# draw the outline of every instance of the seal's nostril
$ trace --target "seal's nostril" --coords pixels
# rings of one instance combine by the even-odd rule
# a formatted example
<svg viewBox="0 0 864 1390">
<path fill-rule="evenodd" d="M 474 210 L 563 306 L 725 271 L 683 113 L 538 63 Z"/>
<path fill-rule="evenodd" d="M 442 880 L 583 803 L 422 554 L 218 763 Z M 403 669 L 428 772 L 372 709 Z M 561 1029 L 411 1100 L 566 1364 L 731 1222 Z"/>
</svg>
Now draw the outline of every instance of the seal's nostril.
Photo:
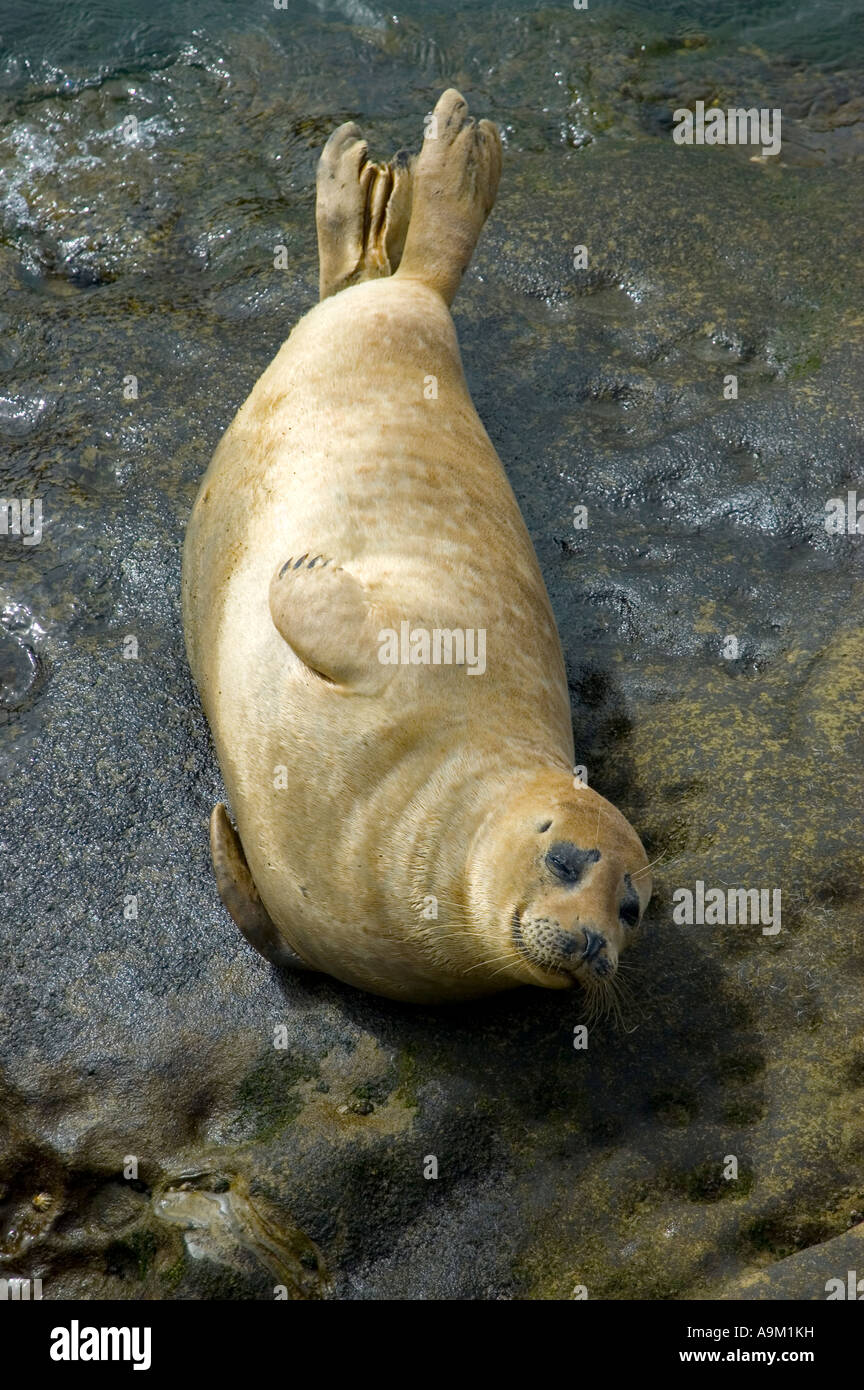
<svg viewBox="0 0 864 1390">
<path fill-rule="evenodd" d="M 585 947 L 581 959 L 587 962 L 593 962 L 595 959 L 606 946 L 606 938 L 600 934 L 589 929 L 584 929 Z"/>
</svg>

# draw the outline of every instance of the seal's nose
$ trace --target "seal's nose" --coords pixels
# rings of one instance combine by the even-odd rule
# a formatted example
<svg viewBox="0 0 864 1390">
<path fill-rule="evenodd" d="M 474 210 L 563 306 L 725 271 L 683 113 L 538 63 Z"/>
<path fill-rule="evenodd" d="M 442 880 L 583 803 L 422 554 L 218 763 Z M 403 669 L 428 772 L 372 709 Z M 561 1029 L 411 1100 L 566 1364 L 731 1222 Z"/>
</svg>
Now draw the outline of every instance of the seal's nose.
<svg viewBox="0 0 864 1390">
<path fill-rule="evenodd" d="M 606 946 L 606 938 L 601 934 L 585 927 L 583 931 L 585 946 L 580 959 L 589 964 L 593 963 Z"/>
</svg>

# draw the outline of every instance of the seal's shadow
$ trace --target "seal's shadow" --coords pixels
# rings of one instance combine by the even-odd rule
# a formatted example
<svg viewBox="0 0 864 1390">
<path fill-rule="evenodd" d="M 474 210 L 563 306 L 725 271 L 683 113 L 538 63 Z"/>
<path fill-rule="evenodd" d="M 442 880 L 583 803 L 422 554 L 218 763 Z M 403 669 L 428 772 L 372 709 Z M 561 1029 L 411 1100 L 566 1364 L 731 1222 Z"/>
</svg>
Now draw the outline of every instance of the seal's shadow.
<svg viewBox="0 0 864 1390">
<path fill-rule="evenodd" d="M 563 993 L 523 988 L 486 999 L 437 1007 L 408 1005 L 360 993 L 331 979 L 280 975 L 279 984 L 289 1006 L 302 991 L 307 1008 L 317 995 L 324 1008 L 333 1008 L 393 1056 L 410 1056 L 416 1099 L 415 1134 L 431 1138 L 450 1112 L 435 1102 L 427 1116 L 423 1095 L 452 1091 L 452 1140 L 459 1143 L 461 1109 L 470 1108 L 474 1120 L 460 1160 L 465 1177 L 477 1163 L 476 1178 L 485 1179 L 493 1151 L 504 1165 L 522 1168 L 534 1147 L 545 1153 L 550 1123 L 558 1127 L 568 1154 L 582 1165 L 590 1160 L 591 1149 L 624 1144 L 637 1152 L 654 1153 L 653 1127 L 685 1127 L 698 1116 L 709 1120 L 729 1104 L 728 1081 L 740 1064 L 743 1044 L 758 1034 L 746 1003 L 731 993 L 717 964 L 680 928 L 659 922 L 649 909 L 641 942 L 632 948 L 631 999 L 623 1008 L 623 1026 L 609 1019 L 588 1028 L 586 1047 L 574 1047 L 575 1029 L 586 1021 L 581 991 Z M 478 1128 L 485 1131 L 485 1142 L 478 1143 Z"/>
</svg>

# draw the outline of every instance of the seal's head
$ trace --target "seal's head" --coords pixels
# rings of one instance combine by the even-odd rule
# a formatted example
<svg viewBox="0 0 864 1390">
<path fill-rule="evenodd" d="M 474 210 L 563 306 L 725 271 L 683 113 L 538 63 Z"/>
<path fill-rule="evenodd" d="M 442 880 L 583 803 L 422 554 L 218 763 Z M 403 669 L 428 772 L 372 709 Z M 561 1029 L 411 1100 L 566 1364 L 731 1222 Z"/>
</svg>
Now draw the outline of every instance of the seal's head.
<svg viewBox="0 0 864 1390">
<path fill-rule="evenodd" d="M 505 972 L 521 981 L 549 988 L 569 988 L 578 982 L 597 998 L 610 995 L 620 956 L 635 937 L 652 889 L 647 856 L 635 831 L 613 805 L 587 786 L 576 787 L 567 775 L 550 770 L 516 792 L 486 823 L 479 860 L 490 917 L 486 944 L 496 943 Z"/>
</svg>

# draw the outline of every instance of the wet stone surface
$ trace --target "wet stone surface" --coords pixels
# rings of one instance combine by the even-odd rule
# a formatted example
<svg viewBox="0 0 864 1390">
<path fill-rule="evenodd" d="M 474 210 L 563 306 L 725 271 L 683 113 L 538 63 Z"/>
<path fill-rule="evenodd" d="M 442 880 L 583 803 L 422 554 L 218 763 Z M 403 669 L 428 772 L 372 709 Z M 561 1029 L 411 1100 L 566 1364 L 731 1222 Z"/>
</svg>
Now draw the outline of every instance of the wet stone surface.
<svg viewBox="0 0 864 1390">
<path fill-rule="evenodd" d="M 642 14 L 621 25 L 558 8 L 524 14 L 501 11 L 417 19 L 301 10 L 290 32 L 213 8 L 195 35 L 145 31 L 143 52 L 102 64 L 7 66 L 0 90 L 0 432 L 3 497 L 42 499 L 42 540 L 0 535 L 0 937 L 0 1276 L 42 1277 L 45 1297 L 327 1297 L 532 1297 L 687 1298 L 720 1295 L 822 1297 L 843 1237 L 864 1212 L 864 929 L 861 884 L 864 539 L 825 532 L 825 501 L 864 486 L 861 463 L 860 69 L 826 57 L 811 29 L 796 49 Z M 473 398 L 511 475 L 546 577 L 568 662 L 577 750 L 592 784 L 622 805 L 656 860 L 656 893 L 641 942 L 627 959 L 625 1024 L 593 1027 L 586 1052 L 573 1049 L 580 999 L 528 991 L 446 1011 L 400 1007 L 322 980 L 276 975 L 244 943 L 217 900 L 205 826 L 221 782 L 185 660 L 179 620 L 179 548 L 199 477 L 232 414 L 316 292 L 313 171 L 322 140 L 342 119 L 359 118 L 376 155 L 418 142 L 423 115 L 450 82 L 503 127 L 507 149 L 500 198 L 455 308 Z M 783 106 L 784 152 L 772 161 L 744 149 L 677 148 L 669 112 L 696 101 Z M 697 884 L 782 890 L 782 927 L 677 925 L 674 894 Z M 738 399 L 723 399 L 726 375 L 738 376 Z"/>
</svg>

